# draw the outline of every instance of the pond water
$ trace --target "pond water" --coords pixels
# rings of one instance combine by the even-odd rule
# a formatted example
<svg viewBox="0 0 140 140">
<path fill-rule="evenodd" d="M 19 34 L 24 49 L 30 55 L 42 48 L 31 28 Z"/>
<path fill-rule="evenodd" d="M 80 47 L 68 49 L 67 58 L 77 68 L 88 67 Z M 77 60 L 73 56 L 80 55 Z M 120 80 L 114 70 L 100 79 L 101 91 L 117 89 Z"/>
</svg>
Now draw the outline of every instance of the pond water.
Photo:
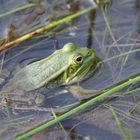
<svg viewBox="0 0 140 140">
<path fill-rule="evenodd" d="M 14 46 L 0 53 L 0 66 L 1 70 L 0 77 L 0 90 L 2 91 L 11 78 L 21 69 L 31 62 L 41 58 L 46 57 L 57 49 L 62 48 L 67 42 L 72 42 L 81 47 L 86 47 L 93 48 L 100 59 L 103 60 L 140 48 L 140 4 L 139 0 L 129 0 L 117 1 L 113 0 L 112 5 L 108 5 L 107 9 L 111 32 L 107 28 L 103 14 L 100 8 L 85 14 L 70 22 L 67 22 L 53 29 L 49 32 Z M 81 112 L 62 122 L 62 126 L 56 125 L 37 134 L 27 139 L 30 140 L 36 140 L 40 139 L 45 140 L 67 139 L 78 140 L 94 139 L 95 140 L 122 140 L 123 138 L 109 108 L 114 107 L 127 132 L 133 140 L 140 140 L 140 108 L 139 101 L 140 100 L 139 91 L 131 95 L 105 100 Z M 48 108 L 58 108 L 80 101 L 74 97 L 63 87 L 49 88 L 50 89 L 43 88 L 39 89 L 29 94 L 25 94 L 21 91 L 17 90 L 15 94 L 9 95 L 10 99 L 10 105 L 5 105 L 4 102 L 0 95 L 0 140 L 8 140 L 46 120 L 52 119 L 52 114 L 48 112 Z M 20 1 L 16 0 L 0 0 L 0 15 L 30 2 L 35 2 L 41 4 L 38 6 L 32 7 L 3 16 L 0 16 L 0 38 L 8 38 L 10 42 L 14 38 L 21 36 L 47 24 L 54 20 L 57 20 L 66 16 L 73 12 L 93 6 L 96 4 L 91 0 L 86 1 L 82 0 L 24 0 Z M 96 74 L 91 76 L 91 78 L 79 83 L 83 87 L 88 89 L 101 90 L 111 86 L 127 78 L 140 72 L 140 54 L 138 51 L 137 53 L 133 53 L 105 62 L 100 68 Z M 122 92 L 128 91 L 132 88 L 138 88 L 139 84 L 125 88 Z M 15 30 L 15 34 L 12 32 L 10 37 L 10 33 L 12 26 Z M 39 101 L 42 104 L 35 104 Z"/>
</svg>

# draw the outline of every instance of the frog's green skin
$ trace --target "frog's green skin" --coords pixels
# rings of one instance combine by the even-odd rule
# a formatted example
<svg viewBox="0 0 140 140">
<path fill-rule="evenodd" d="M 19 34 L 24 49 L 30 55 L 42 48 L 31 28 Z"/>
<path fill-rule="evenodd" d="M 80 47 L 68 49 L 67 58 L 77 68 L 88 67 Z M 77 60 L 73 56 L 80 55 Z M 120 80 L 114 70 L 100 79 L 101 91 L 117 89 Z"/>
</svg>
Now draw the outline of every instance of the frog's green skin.
<svg viewBox="0 0 140 140">
<path fill-rule="evenodd" d="M 92 49 L 86 48 L 80 48 L 75 45 L 76 44 L 70 43 L 66 43 L 63 48 L 59 50 L 57 50 L 52 54 L 46 58 L 43 59 L 32 63 L 26 66 L 22 69 L 12 78 L 7 86 L 8 86 L 13 89 L 21 89 L 25 91 L 29 91 L 37 89 L 43 86 L 48 85 L 51 83 L 55 83 L 66 84 L 72 83 L 82 78 L 85 76 L 92 66 L 96 64 L 96 57 L 95 53 Z"/>
</svg>

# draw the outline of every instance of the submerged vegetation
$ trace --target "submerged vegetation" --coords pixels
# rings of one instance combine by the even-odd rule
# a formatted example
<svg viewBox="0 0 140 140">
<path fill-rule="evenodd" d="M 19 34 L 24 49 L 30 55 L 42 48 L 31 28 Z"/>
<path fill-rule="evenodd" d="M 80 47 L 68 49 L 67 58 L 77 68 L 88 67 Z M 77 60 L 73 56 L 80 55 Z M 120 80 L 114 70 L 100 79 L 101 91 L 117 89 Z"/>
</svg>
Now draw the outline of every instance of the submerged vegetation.
<svg viewBox="0 0 140 140">
<path fill-rule="evenodd" d="M 60 0 L 24 0 L 20 2 L 16 0 L 8 1 L 0 0 L 0 83 L 0 139 L 4 139 L 21 140 L 26 139 L 30 140 L 39 138 L 43 140 L 48 139 L 61 139 L 76 140 L 80 139 L 121 140 L 138 140 L 140 137 L 140 101 L 139 89 L 140 81 L 140 29 L 139 25 L 140 13 L 140 5 L 139 1 L 127 0 L 122 1 L 108 0 L 97 0 L 93 1 L 75 0 L 70 1 L 66 0 L 58 1 Z M 90 96 L 81 99 L 66 93 L 79 92 L 79 87 L 68 91 L 64 90 L 74 85 L 57 86 L 52 84 L 50 89 L 43 88 L 38 89 L 30 93 L 17 89 L 16 93 L 12 92 L 3 97 L 1 92 L 5 86 L 18 71 L 27 65 L 48 56 L 55 50 L 63 47 L 68 42 L 73 42 L 82 47 L 86 47 L 94 49 L 100 60 L 92 73 L 88 75 L 85 79 L 73 84 L 80 86 L 80 92 L 90 92 Z"/>
</svg>

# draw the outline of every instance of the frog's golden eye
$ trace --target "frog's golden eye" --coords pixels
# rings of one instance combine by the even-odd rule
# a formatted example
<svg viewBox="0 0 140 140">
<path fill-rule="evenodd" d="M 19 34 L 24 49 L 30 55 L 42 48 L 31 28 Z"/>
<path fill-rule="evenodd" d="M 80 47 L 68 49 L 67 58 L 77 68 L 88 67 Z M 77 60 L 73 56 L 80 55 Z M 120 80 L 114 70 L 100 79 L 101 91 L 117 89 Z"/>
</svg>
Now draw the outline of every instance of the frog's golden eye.
<svg viewBox="0 0 140 140">
<path fill-rule="evenodd" d="M 78 63 L 82 63 L 83 59 L 82 56 L 76 56 L 74 59 L 75 62 Z"/>
</svg>

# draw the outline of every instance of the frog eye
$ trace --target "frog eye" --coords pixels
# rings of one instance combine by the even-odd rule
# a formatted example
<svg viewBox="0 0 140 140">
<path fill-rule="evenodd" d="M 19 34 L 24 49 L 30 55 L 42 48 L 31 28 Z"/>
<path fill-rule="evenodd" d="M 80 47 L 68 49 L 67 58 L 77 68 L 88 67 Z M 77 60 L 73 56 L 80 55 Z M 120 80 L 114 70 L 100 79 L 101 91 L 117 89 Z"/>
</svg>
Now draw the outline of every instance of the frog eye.
<svg viewBox="0 0 140 140">
<path fill-rule="evenodd" d="M 74 59 L 75 62 L 78 63 L 82 63 L 83 59 L 82 56 L 76 56 Z"/>
</svg>

